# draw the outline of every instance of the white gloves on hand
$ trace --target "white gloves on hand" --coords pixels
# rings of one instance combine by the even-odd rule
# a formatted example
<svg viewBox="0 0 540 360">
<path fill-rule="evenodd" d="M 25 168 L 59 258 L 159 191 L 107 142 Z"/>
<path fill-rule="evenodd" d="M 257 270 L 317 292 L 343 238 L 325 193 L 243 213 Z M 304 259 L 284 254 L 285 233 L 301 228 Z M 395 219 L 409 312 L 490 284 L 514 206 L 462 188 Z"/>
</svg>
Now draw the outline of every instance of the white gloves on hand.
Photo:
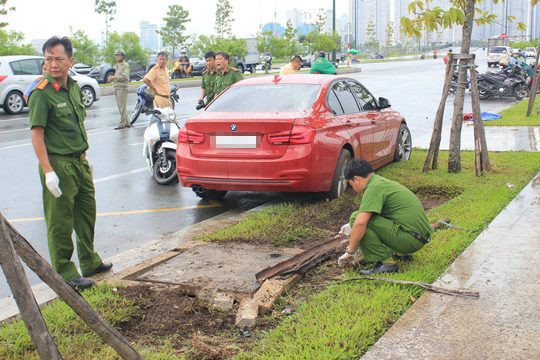
<svg viewBox="0 0 540 360">
<path fill-rule="evenodd" d="M 47 188 L 55 198 L 59 198 L 62 194 L 62 192 L 59 186 L 59 179 L 55 172 L 53 171 L 45 173 L 45 183 Z"/>
<path fill-rule="evenodd" d="M 338 234 L 342 236 L 350 236 L 352 230 L 350 225 L 348 223 L 344 225 L 343 225 L 340 230 Z"/>
<path fill-rule="evenodd" d="M 338 264 L 340 267 L 353 266 L 353 264 L 354 256 L 349 254 L 346 252 L 341 256 L 340 256 L 338 260 Z"/>
</svg>

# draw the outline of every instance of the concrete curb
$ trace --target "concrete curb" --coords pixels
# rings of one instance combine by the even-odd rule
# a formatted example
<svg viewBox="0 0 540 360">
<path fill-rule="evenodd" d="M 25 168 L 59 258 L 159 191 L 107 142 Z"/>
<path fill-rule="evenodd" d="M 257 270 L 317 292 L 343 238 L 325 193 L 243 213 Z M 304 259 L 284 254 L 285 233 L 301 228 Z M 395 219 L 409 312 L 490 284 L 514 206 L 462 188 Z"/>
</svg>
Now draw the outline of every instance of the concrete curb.
<svg viewBox="0 0 540 360">
<path fill-rule="evenodd" d="M 175 84 L 180 88 L 200 87 L 202 83 L 202 78 L 199 78 L 191 80 L 176 82 L 171 82 L 171 84 Z M 337 72 L 338 75 L 344 74 L 357 73 L 361 72 L 361 68 L 351 68 L 339 69 L 338 67 Z M 114 90 L 112 86 L 100 86 L 101 90 L 101 96 L 107 96 L 114 95 Z M 133 85 L 130 84 L 128 87 L 128 93 L 135 93 L 137 89 L 141 86 L 141 84 Z"/>
</svg>

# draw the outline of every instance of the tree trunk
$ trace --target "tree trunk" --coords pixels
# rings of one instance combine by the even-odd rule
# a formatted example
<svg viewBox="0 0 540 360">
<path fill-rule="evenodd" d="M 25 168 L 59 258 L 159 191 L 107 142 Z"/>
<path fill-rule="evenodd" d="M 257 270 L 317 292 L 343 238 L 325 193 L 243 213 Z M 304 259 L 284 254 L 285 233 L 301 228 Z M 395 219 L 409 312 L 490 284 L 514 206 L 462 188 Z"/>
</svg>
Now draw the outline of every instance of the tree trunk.
<svg viewBox="0 0 540 360">
<path fill-rule="evenodd" d="M 540 75 L 538 71 L 538 65 L 540 53 L 540 46 L 536 48 L 536 57 L 534 65 L 534 75 L 533 82 L 530 93 L 528 103 L 528 107 L 526 115 L 528 117 L 531 115 L 539 85 L 540 79 L 539 80 Z"/>
<path fill-rule="evenodd" d="M 486 171 L 490 169 L 487 145 L 483 123 L 481 116 L 477 78 L 475 67 L 469 68 L 471 76 L 471 92 L 474 126 L 475 154 L 475 172 L 476 176 L 481 176 Z M 471 60 L 471 65 L 474 65 L 474 60 Z"/>
<path fill-rule="evenodd" d="M 435 117 L 430 146 L 425 161 L 423 169 L 424 173 L 428 171 L 431 166 L 432 170 L 437 168 L 438 156 L 442 134 L 442 127 L 445 107 L 452 81 L 452 77 L 455 69 L 455 61 L 453 60 L 451 55 L 446 67 L 445 78 L 445 82 L 443 88 L 442 97 Z"/>
<path fill-rule="evenodd" d="M 460 58 L 459 63 L 458 89 L 457 87 L 454 103 L 454 111 L 451 130 L 449 149 L 448 172 L 460 172 L 461 170 L 460 148 L 461 144 L 461 132 L 463 120 L 463 111 L 466 82 L 466 73 L 467 69 L 463 66 L 469 62 Z M 465 15 L 465 21 L 463 27 L 461 54 L 469 54 L 474 16 L 475 0 L 466 0 L 466 3 L 464 11 Z"/>
</svg>

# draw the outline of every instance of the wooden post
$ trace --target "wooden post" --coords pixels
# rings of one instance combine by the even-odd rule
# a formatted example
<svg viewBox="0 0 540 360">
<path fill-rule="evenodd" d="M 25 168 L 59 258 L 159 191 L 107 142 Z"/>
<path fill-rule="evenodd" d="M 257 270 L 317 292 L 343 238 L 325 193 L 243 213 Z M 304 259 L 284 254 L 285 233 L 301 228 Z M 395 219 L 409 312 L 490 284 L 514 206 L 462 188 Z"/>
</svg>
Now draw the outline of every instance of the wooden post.
<svg viewBox="0 0 540 360">
<path fill-rule="evenodd" d="M 21 263 L 16 253 L 4 218 L 0 216 L 0 264 L 3 270 L 24 322 L 30 334 L 37 351 L 41 359 L 51 359 L 56 360 L 61 358 L 53 338 L 49 332 L 44 321 L 38 305 L 34 297 L 29 283 Z"/>
<path fill-rule="evenodd" d="M 526 112 L 526 117 L 529 117 L 531 115 L 539 85 L 539 80 L 540 74 L 538 71 L 538 65 L 540 53 L 540 47 L 536 47 L 536 57 L 534 67 L 534 75 L 533 82 L 531 87 L 531 91 L 529 96 L 527 114 Z"/>
<path fill-rule="evenodd" d="M 471 91 L 472 105 L 474 124 L 475 157 L 475 172 L 476 176 L 481 176 L 483 172 L 489 170 L 490 166 L 487 145 L 483 123 L 481 116 L 478 87 L 477 78 L 474 61 L 474 59 L 469 61 L 469 69 L 471 80 Z"/>
<path fill-rule="evenodd" d="M 456 61 L 453 54 L 451 54 L 447 64 L 443 89 L 442 96 L 435 118 L 430 145 L 425 161 L 423 169 L 424 173 L 428 171 L 431 166 L 432 170 L 437 168 L 438 155 L 442 134 L 442 128 L 444 112 L 449 92 L 454 71 L 456 65 Z"/>
<path fill-rule="evenodd" d="M 97 313 L 93 309 L 80 294 L 76 291 L 56 272 L 51 267 L 48 262 L 44 260 L 26 240 L 23 236 L 16 231 L 0 214 L 0 221 L 4 221 L 16 251 L 21 258 L 28 266 L 33 271 L 50 287 L 80 316 L 83 321 L 120 355 L 123 359 L 136 360 L 143 360 L 142 356 L 135 350 L 119 331 L 110 325 Z"/>
</svg>

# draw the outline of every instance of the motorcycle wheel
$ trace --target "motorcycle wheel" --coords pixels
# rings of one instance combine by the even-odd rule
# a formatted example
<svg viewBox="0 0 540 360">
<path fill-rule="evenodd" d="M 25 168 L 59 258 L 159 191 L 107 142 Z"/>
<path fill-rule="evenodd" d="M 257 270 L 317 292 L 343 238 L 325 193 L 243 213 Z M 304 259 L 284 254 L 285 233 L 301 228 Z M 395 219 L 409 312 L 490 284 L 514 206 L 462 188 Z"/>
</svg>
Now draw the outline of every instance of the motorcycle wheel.
<svg viewBox="0 0 540 360">
<path fill-rule="evenodd" d="M 529 91 L 527 85 L 523 84 L 521 84 L 517 86 L 514 91 L 514 95 L 517 100 L 520 101 L 529 96 Z"/>
<path fill-rule="evenodd" d="M 176 170 L 176 154 L 173 150 L 167 149 L 166 152 L 166 157 L 167 161 L 164 165 L 159 157 L 154 163 L 153 170 L 153 177 L 156 182 L 161 185 L 166 185 L 178 180 L 178 176 Z"/>
<path fill-rule="evenodd" d="M 457 85 L 452 84 L 450 88 L 449 87 L 449 92 L 453 94 L 455 94 L 455 93 L 457 89 Z"/>
<path fill-rule="evenodd" d="M 490 93 L 480 88 L 480 85 L 478 88 L 479 99 L 482 100 L 486 100 L 491 97 Z"/>
<path fill-rule="evenodd" d="M 130 119 L 130 125 L 132 125 L 136 122 L 140 115 L 142 111 L 142 105 L 138 102 L 137 102 L 131 114 Z"/>
</svg>

